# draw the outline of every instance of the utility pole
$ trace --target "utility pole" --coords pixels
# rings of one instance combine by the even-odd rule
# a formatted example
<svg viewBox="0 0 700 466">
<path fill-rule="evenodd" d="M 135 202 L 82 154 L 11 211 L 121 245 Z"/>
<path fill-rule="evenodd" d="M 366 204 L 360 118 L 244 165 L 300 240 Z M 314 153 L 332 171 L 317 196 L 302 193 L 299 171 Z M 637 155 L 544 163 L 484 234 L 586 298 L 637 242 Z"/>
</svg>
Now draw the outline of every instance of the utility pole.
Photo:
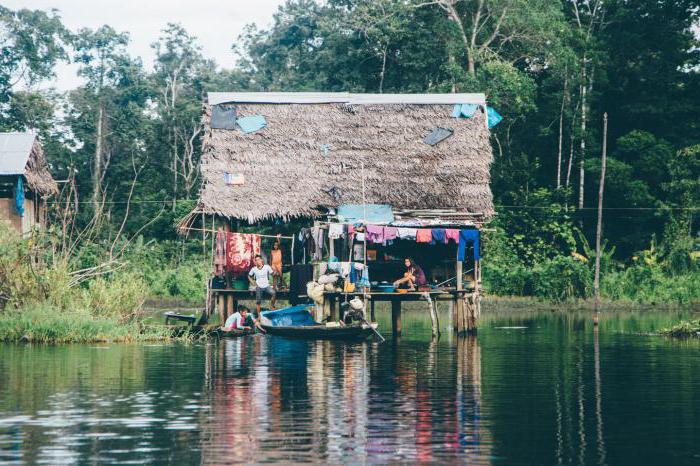
<svg viewBox="0 0 700 466">
<path fill-rule="evenodd" d="M 603 116 L 603 135 L 602 152 L 601 171 L 599 187 L 598 209 L 596 235 L 596 248 L 595 271 L 594 281 L 595 309 L 598 313 L 600 304 L 600 265 L 601 247 L 602 225 L 603 198 L 604 194 L 604 186 L 606 170 L 607 142 L 607 136 L 608 116 L 606 111 Z"/>
</svg>

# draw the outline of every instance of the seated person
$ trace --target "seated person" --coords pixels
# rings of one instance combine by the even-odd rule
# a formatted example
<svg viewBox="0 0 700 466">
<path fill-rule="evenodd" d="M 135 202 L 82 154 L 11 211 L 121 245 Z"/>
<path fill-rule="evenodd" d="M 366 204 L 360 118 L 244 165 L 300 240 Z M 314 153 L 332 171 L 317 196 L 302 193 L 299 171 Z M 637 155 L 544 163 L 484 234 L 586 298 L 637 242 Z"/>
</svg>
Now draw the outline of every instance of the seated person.
<svg viewBox="0 0 700 466">
<path fill-rule="evenodd" d="M 396 289 L 406 284 L 410 291 L 415 291 L 416 286 L 422 286 L 427 283 L 424 272 L 421 267 L 410 258 L 405 258 L 404 263 L 407 269 L 402 278 L 397 280 L 393 283 Z"/>
<path fill-rule="evenodd" d="M 245 330 L 249 331 L 253 328 L 245 324 L 248 317 L 248 309 L 241 306 L 238 311 L 233 314 L 229 316 L 222 328 L 225 331 L 241 330 Z"/>
</svg>

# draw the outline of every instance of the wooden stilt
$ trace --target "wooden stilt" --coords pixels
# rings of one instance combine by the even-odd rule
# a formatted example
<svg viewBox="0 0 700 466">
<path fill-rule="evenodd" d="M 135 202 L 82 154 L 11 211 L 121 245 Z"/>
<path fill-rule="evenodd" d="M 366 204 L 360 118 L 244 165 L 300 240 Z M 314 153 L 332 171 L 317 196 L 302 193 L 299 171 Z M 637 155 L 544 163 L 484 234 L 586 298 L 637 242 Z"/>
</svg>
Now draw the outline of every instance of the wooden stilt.
<svg viewBox="0 0 700 466">
<path fill-rule="evenodd" d="M 218 299 L 217 308 L 217 312 L 219 320 L 221 325 L 223 325 L 226 319 L 226 296 L 223 294 L 219 294 Z"/>
<path fill-rule="evenodd" d="M 228 317 L 229 316 L 233 314 L 234 310 L 234 301 L 233 296 L 227 296 L 226 303 L 226 305 L 223 317 L 222 324 L 223 324 Z"/>
<path fill-rule="evenodd" d="M 391 300 L 392 310 L 392 331 L 393 335 L 397 336 L 401 335 L 402 331 L 401 324 L 401 300 L 396 298 Z"/>
<path fill-rule="evenodd" d="M 371 322 L 376 322 L 375 305 L 375 301 L 376 300 L 372 299 L 370 301 L 370 316 Z"/>
<path fill-rule="evenodd" d="M 460 334 L 464 331 L 463 321 L 464 322 L 462 301 L 459 296 L 459 294 L 456 294 L 453 303 L 453 323 L 454 331 Z M 459 253 L 457 248 L 456 255 L 455 269 L 456 283 L 456 290 L 463 290 L 463 264 L 458 257 Z"/>
</svg>

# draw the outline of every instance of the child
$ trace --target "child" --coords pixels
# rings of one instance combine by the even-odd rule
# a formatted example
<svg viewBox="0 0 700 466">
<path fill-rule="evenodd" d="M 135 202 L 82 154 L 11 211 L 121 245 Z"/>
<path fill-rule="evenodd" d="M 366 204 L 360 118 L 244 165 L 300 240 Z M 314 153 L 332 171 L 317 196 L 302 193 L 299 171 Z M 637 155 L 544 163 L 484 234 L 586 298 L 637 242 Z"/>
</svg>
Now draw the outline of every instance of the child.
<svg viewBox="0 0 700 466">
<path fill-rule="evenodd" d="M 238 311 L 231 315 L 226 321 L 223 327 L 224 331 L 245 330 L 249 331 L 252 330 L 252 327 L 245 325 L 248 315 L 248 309 L 244 307 L 240 307 Z"/>
<path fill-rule="evenodd" d="M 276 290 L 281 289 L 279 284 L 286 289 L 286 284 L 284 281 L 282 266 L 282 253 L 280 241 L 280 236 L 282 235 L 277 235 L 277 238 L 270 252 L 271 260 L 271 267 L 273 271 L 273 285 Z"/>
</svg>

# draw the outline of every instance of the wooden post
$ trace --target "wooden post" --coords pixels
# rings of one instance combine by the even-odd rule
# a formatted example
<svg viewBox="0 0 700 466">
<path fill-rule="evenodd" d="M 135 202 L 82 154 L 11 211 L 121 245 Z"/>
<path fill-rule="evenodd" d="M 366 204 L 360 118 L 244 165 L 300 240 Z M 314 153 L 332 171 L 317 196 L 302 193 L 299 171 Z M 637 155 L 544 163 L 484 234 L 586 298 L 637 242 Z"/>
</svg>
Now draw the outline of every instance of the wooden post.
<svg viewBox="0 0 700 466">
<path fill-rule="evenodd" d="M 234 297 L 230 294 L 226 296 L 226 309 L 224 315 L 224 322 L 228 317 L 234 313 Z"/>
<path fill-rule="evenodd" d="M 458 255 L 459 253 L 457 248 L 457 253 L 455 269 L 456 279 L 456 287 L 457 293 L 455 293 L 453 301 L 453 324 L 454 330 L 459 334 L 463 333 L 465 329 L 464 326 L 464 305 L 459 292 L 463 289 L 463 263 L 459 259 Z"/>
<path fill-rule="evenodd" d="M 216 292 L 216 311 L 219 316 L 220 319 L 224 311 L 225 304 L 224 294 L 220 292 Z"/>
<path fill-rule="evenodd" d="M 604 187 L 606 170 L 607 138 L 608 117 L 606 112 L 603 116 L 603 137 L 602 152 L 601 171 L 599 187 L 598 209 L 596 235 L 596 249 L 595 268 L 594 283 L 595 307 L 596 313 L 600 308 L 600 264 L 601 246 L 603 205 Z"/>
<path fill-rule="evenodd" d="M 402 334 L 401 321 L 401 300 L 398 298 L 391 298 L 392 314 L 392 332 L 394 336 L 398 336 Z"/>
<path fill-rule="evenodd" d="M 332 322 L 336 322 L 340 319 L 338 319 L 337 304 L 337 298 L 336 294 L 326 298 L 330 301 L 330 307 L 329 311 L 330 319 Z"/>
<path fill-rule="evenodd" d="M 372 299 L 370 301 L 370 318 L 371 322 L 376 322 L 375 307 L 375 301 L 376 300 Z"/>
</svg>

